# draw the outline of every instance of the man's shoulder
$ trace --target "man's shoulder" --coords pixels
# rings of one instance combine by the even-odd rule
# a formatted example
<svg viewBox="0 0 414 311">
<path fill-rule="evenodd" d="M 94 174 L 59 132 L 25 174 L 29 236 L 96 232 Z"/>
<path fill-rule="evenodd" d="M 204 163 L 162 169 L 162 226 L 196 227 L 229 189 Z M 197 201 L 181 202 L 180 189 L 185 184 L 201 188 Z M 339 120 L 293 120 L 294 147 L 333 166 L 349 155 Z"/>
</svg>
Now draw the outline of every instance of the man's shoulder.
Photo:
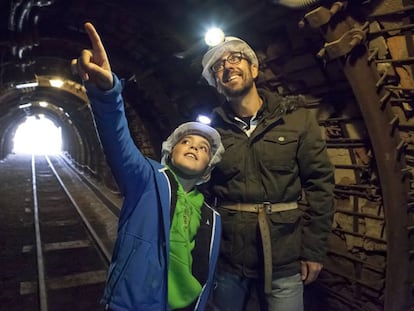
<svg viewBox="0 0 414 311">
<path fill-rule="evenodd" d="M 266 102 L 268 106 L 269 111 L 276 111 L 285 115 L 293 113 L 297 111 L 303 111 L 307 109 L 303 109 L 306 105 L 306 100 L 305 96 L 301 95 L 285 95 L 283 96 L 279 94 L 268 91 L 269 90 L 260 89 L 259 91 L 260 95 L 264 97 Z"/>
</svg>

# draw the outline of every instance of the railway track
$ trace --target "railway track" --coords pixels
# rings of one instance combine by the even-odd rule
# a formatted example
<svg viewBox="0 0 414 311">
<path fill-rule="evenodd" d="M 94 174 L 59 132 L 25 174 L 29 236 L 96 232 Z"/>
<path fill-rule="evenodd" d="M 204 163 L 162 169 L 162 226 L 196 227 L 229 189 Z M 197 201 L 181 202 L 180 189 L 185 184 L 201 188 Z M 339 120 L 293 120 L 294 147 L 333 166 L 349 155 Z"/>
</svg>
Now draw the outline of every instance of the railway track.
<svg viewBox="0 0 414 311">
<path fill-rule="evenodd" d="M 81 179 L 71 171 L 60 157 L 35 156 L 31 157 L 13 156 L 11 162 L 16 162 L 7 172 L 2 165 L 2 181 L 9 174 L 19 175 L 21 184 L 11 186 L 21 188 L 21 196 L 16 195 L 13 206 L 3 206 L 6 201 L 0 200 L 2 210 L 6 215 L 0 219 L 4 229 L 6 243 L 9 247 L 2 251 L 1 261 L 6 267 L 1 279 L 1 293 L 2 310 L 58 311 L 71 310 L 103 310 L 99 303 L 103 289 L 116 231 L 117 218 L 98 196 L 84 185 Z M 6 195 L 8 189 L 1 187 L 0 195 Z"/>
</svg>

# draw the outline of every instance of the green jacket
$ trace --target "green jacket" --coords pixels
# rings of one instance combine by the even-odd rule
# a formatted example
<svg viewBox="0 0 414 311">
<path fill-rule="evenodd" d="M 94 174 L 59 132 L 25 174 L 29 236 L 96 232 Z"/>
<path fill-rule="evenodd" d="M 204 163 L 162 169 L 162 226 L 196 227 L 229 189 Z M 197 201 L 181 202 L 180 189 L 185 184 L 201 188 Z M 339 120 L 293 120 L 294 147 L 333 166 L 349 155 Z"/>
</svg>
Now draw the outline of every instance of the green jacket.
<svg viewBox="0 0 414 311">
<path fill-rule="evenodd" d="M 219 267 L 231 272 L 255 278 L 262 270 L 263 264 L 260 235 L 258 231 L 257 214 L 245 212 L 236 212 L 221 208 L 220 204 L 269 202 L 276 203 L 297 201 L 304 199 L 308 204 L 306 208 L 274 213 L 268 216 L 272 242 L 273 278 L 292 275 L 300 271 L 300 259 L 323 262 L 327 251 L 327 239 L 330 233 L 333 218 L 334 206 L 333 196 L 334 180 L 333 167 L 327 155 L 325 142 L 321 136 L 321 131 L 314 115 L 309 110 L 300 107 L 301 97 L 287 97 L 283 98 L 264 90 L 258 90 L 264 103 L 258 114 L 258 125 L 249 138 L 237 124 L 227 104 L 216 108 L 213 114 L 213 125 L 220 133 L 226 151 L 222 160 L 213 171 L 209 191 L 217 200 L 223 228 Z"/>
</svg>

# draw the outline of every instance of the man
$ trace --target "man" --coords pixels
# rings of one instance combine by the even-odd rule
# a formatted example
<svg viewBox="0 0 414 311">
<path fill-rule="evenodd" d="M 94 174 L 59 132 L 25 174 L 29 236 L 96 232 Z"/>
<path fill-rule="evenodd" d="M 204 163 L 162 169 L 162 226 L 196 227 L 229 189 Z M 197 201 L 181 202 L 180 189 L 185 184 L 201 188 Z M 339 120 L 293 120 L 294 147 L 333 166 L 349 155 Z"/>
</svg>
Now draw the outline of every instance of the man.
<svg viewBox="0 0 414 311">
<path fill-rule="evenodd" d="M 173 310 L 188 311 L 203 311 L 212 286 L 220 239 L 220 218 L 217 212 L 204 203 L 204 197 L 195 186 L 208 181 L 215 164 L 220 161 L 223 148 L 219 133 L 210 126 L 196 122 L 187 122 L 177 127 L 162 145 L 161 164 L 145 157 L 136 146 L 130 134 L 124 108 L 122 93 L 122 83 L 112 72 L 106 52 L 99 36 L 92 24 L 86 22 L 85 27 L 93 49 L 82 51 L 80 57 L 72 60 L 72 69 L 84 80 L 96 125 L 106 158 L 124 199 L 120 214 L 117 240 L 115 244 L 102 301 L 106 310 L 121 311 L 169 311 Z"/>
<path fill-rule="evenodd" d="M 208 191 L 215 199 L 222 218 L 223 229 L 213 302 L 219 311 L 241 311 L 245 306 L 253 284 L 261 285 L 268 311 L 303 311 L 303 286 L 314 281 L 322 268 L 327 249 L 327 239 L 332 225 L 334 175 L 316 119 L 307 109 L 300 108 L 303 98 L 299 96 L 281 97 L 268 91 L 256 88 L 255 80 L 259 73 L 257 56 L 247 43 L 237 37 L 226 37 L 223 42 L 207 51 L 202 60 L 204 78 L 226 98 L 225 103 L 214 110 L 212 124 L 220 133 L 226 150 L 222 160 L 213 173 Z M 306 209 L 298 208 L 298 202 L 303 195 L 308 204 Z"/>
</svg>

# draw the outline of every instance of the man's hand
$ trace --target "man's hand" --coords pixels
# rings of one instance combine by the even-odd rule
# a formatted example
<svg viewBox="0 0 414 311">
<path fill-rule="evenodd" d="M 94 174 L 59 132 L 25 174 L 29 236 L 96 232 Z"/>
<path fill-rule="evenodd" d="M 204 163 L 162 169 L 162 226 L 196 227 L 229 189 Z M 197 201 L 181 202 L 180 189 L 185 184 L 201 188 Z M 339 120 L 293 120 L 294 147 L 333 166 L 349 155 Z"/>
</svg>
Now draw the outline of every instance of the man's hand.
<svg viewBox="0 0 414 311">
<path fill-rule="evenodd" d="M 323 267 L 321 263 L 309 261 L 301 261 L 301 272 L 302 280 L 304 283 L 306 285 L 316 280 L 319 274 Z"/>
<path fill-rule="evenodd" d="M 113 78 L 110 65 L 108 59 L 106 52 L 99 35 L 91 23 L 85 23 L 85 29 L 89 37 L 92 46 L 92 50 L 86 49 L 82 50 L 80 57 L 71 61 L 71 68 L 73 73 L 79 75 L 82 80 L 92 82 L 99 88 L 103 90 L 110 90 L 113 86 Z"/>
</svg>

